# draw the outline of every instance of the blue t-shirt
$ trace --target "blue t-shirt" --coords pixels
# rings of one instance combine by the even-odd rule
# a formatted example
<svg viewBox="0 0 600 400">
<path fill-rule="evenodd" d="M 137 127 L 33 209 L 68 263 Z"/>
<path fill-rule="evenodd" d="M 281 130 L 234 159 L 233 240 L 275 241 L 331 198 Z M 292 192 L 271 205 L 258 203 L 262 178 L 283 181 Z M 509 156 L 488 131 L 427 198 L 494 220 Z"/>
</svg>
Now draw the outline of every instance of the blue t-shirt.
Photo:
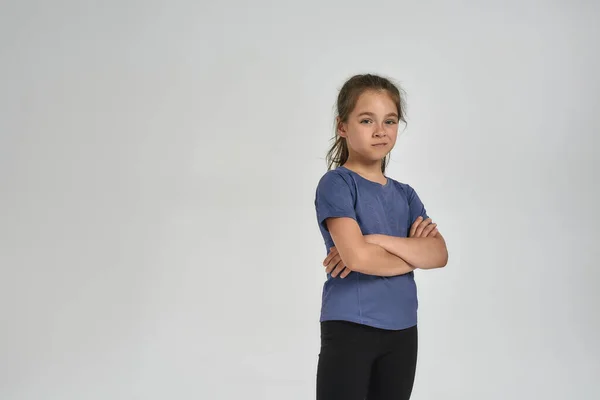
<svg viewBox="0 0 600 400">
<path fill-rule="evenodd" d="M 363 235 L 378 234 L 401 237 L 407 237 L 412 224 L 418 216 L 428 217 L 425 208 L 414 189 L 410 185 L 399 182 L 388 177 L 385 185 L 367 179 L 344 167 L 340 166 L 325 173 L 319 182 L 316 191 L 315 204 L 318 223 L 325 243 L 326 253 L 335 245 L 327 228 L 325 220 L 331 217 L 349 217 L 355 219 L 360 227 Z M 393 277 L 382 277 L 364 274 L 353 271 L 344 279 L 337 277 L 333 279 L 329 273 L 323 288 L 320 321 L 335 320 L 343 320 L 385 329 L 404 329 L 417 324 L 417 310 L 418 306 L 417 289 L 413 272 Z"/>
</svg>

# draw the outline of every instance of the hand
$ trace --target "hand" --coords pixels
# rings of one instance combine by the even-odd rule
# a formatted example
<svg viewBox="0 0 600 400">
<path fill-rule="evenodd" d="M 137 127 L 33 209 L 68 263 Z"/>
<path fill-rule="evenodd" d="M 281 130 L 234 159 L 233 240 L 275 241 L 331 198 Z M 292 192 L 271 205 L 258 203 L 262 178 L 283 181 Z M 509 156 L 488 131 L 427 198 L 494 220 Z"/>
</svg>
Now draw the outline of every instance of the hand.
<svg viewBox="0 0 600 400">
<path fill-rule="evenodd" d="M 330 252 L 322 264 L 326 267 L 326 273 L 331 273 L 331 276 L 335 278 L 339 274 L 342 279 L 349 275 L 351 271 L 349 268 L 345 267 L 337 250 L 336 247 L 331 247 Z"/>
<path fill-rule="evenodd" d="M 409 237 L 436 237 L 438 232 L 437 225 L 438 224 L 432 223 L 431 217 L 424 220 L 423 221 L 423 217 L 419 216 L 412 225 L 410 230 Z"/>
</svg>

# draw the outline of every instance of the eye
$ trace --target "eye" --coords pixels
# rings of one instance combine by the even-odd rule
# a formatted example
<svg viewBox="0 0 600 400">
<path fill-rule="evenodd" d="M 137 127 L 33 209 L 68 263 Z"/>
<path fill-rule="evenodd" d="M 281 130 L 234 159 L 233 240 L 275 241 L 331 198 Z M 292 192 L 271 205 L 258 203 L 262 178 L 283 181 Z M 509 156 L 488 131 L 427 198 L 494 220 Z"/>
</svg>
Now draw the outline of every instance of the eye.
<svg viewBox="0 0 600 400">
<path fill-rule="evenodd" d="M 394 124 L 398 123 L 394 120 L 389 120 L 387 121 L 386 122 L 386 123 L 390 124 Z"/>
<path fill-rule="evenodd" d="M 361 124 L 367 122 L 367 123 L 371 121 L 372 120 L 366 119 L 364 119 L 360 121 Z"/>
</svg>

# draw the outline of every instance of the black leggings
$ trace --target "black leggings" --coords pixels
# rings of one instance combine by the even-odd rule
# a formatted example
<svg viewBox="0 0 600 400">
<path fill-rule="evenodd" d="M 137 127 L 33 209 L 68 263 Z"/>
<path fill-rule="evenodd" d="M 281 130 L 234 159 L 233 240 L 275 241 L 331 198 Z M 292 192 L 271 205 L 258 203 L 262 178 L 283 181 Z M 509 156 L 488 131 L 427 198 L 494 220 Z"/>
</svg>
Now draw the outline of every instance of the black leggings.
<svg viewBox="0 0 600 400">
<path fill-rule="evenodd" d="M 321 321 L 321 346 L 318 363 L 317 380 L 317 400 L 408 400 L 412 392 L 416 369 L 418 340 L 417 326 L 401 330 L 386 330 L 344 321 Z"/>
</svg>

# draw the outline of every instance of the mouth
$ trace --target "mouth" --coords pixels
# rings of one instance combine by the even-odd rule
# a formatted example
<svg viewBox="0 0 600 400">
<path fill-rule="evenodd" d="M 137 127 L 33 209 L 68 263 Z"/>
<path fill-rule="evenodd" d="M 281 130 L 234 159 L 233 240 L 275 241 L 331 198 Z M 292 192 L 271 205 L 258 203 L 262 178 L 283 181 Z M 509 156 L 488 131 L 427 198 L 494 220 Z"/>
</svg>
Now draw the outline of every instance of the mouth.
<svg viewBox="0 0 600 400">
<path fill-rule="evenodd" d="M 388 143 L 376 143 L 378 144 L 374 144 L 371 146 L 376 147 L 384 147 L 388 145 Z"/>
</svg>

